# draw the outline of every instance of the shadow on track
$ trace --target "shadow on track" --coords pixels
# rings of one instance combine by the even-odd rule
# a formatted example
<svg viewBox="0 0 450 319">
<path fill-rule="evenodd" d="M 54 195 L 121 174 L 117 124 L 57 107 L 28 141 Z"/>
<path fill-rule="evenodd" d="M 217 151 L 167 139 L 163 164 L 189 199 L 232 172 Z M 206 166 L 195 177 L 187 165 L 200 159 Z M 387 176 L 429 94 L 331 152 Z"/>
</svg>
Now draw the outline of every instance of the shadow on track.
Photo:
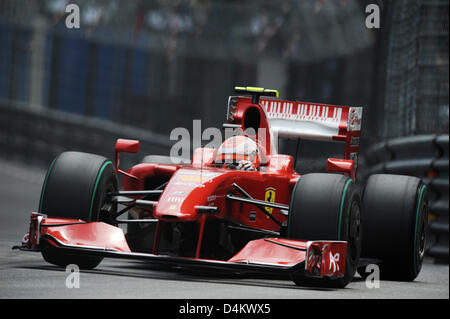
<svg viewBox="0 0 450 319">
<path fill-rule="evenodd" d="M 207 273 L 185 268 L 172 267 L 150 264 L 139 262 L 132 262 L 118 266 L 105 266 L 108 267 L 117 267 L 125 270 L 117 270 L 103 269 L 99 265 L 99 269 L 87 270 L 81 270 L 81 273 L 85 273 L 108 276 L 115 276 L 135 278 L 164 280 L 190 282 L 200 282 L 214 284 L 223 284 L 247 286 L 272 288 L 291 289 L 319 291 L 328 291 L 332 292 L 338 290 L 333 288 L 310 287 L 296 286 L 287 276 L 272 276 L 255 274 L 217 273 Z M 34 270 L 43 270 L 65 272 L 64 268 L 51 265 L 41 266 L 43 265 L 30 265 L 26 266 L 15 266 L 14 268 Z M 146 272 L 136 272 L 143 269 Z M 274 280 L 286 282 L 273 282 Z"/>
</svg>

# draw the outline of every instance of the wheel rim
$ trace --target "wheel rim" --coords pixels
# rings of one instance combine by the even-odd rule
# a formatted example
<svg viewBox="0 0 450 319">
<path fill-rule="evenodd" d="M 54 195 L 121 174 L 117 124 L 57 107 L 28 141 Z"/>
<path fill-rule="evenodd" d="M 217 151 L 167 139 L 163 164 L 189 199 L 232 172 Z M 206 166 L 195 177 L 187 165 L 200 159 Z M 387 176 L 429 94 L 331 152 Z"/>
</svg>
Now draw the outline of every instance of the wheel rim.
<svg viewBox="0 0 450 319">
<path fill-rule="evenodd" d="M 418 238 L 419 238 L 418 253 L 419 260 L 422 260 L 424 256 L 426 243 L 426 238 L 427 210 L 427 206 L 425 203 L 422 208 L 421 224 L 419 229 Z"/>
<path fill-rule="evenodd" d="M 428 213 L 427 208 L 428 210 L 427 202 L 423 198 L 423 194 L 427 186 L 423 185 L 420 191 L 417 209 L 416 218 L 415 230 L 414 235 L 414 249 L 413 254 L 414 258 L 413 263 L 414 268 L 414 273 L 418 274 L 421 268 L 421 265 L 424 257 L 426 237 L 426 231 L 425 231 L 427 223 Z"/>
</svg>

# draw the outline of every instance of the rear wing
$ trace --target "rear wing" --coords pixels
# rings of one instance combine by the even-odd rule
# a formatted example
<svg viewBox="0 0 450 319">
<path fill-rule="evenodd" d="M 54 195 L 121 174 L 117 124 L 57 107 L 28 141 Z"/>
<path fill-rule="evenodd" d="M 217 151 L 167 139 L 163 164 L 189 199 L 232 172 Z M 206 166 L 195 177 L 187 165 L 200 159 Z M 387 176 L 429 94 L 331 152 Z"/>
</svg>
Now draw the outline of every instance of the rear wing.
<svg viewBox="0 0 450 319">
<path fill-rule="evenodd" d="M 288 138 L 313 140 L 343 142 L 345 144 L 344 160 L 353 160 L 356 165 L 359 149 L 359 145 L 362 115 L 362 107 L 354 107 L 323 104 L 260 98 L 258 103 L 264 111 L 268 124 L 271 135 Z M 229 97 L 227 120 L 232 121 L 239 109 L 248 107 L 252 101 L 249 97 L 234 96 Z"/>
</svg>

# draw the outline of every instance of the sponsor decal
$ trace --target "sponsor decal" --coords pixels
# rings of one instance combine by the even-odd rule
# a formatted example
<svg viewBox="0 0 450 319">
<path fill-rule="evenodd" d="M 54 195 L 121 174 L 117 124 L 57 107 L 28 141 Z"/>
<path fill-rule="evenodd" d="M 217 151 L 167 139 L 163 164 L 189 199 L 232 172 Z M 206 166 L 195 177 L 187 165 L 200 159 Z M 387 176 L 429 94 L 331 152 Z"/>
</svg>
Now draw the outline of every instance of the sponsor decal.
<svg viewBox="0 0 450 319">
<path fill-rule="evenodd" d="M 350 147 L 354 147 L 358 146 L 360 142 L 360 138 L 358 137 L 352 137 L 350 143 Z"/>
<path fill-rule="evenodd" d="M 170 195 L 177 196 L 184 196 L 188 193 L 184 191 L 176 191 L 178 192 L 174 192 Z"/>
<path fill-rule="evenodd" d="M 178 180 L 184 181 L 186 182 L 201 183 L 211 180 L 208 178 L 200 176 L 186 175 L 180 175 L 182 176 L 178 176 Z"/>
<path fill-rule="evenodd" d="M 194 171 L 190 171 L 188 172 L 184 172 L 178 175 L 177 176 L 177 181 L 179 181 L 195 183 L 201 184 L 209 181 L 213 178 L 221 174 L 219 173 L 210 172 Z"/>
<path fill-rule="evenodd" d="M 174 197 L 170 196 L 172 197 L 168 197 L 167 201 L 169 202 L 180 203 L 184 200 L 183 199 L 182 197 Z"/>
<path fill-rule="evenodd" d="M 262 104 L 266 111 L 269 119 L 283 119 L 299 121 L 333 122 L 338 123 L 341 118 L 343 108 L 338 106 L 314 104 L 283 101 L 275 101 L 263 100 Z"/>
<path fill-rule="evenodd" d="M 22 246 L 28 246 L 30 242 L 30 236 L 28 231 L 23 237 L 22 240 Z"/>
<path fill-rule="evenodd" d="M 340 270 L 339 264 L 338 263 L 340 258 L 340 254 L 338 253 L 337 252 L 334 256 L 330 250 L 329 256 L 330 262 L 329 266 L 329 270 L 334 269 L 331 271 L 335 272 Z"/>
<path fill-rule="evenodd" d="M 265 193 L 265 201 L 273 203 L 274 201 L 275 203 L 276 190 L 275 188 L 269 187 L 270 188 L 266 188 Z M 272 214 L 273 208 L 271 207 L 265 207 L 265 209 L 268 213 Z M 268 216 L 265 217 L 269 218 Z"/>
<path fill-rule="evenodd" d="M 362 108 L 360 107 L 351 107 L 349 111 L 348 125 L 348 130 L 351 131 L 360 131 L 361 127 L 362 112 Z"/>
<path fill-rule="evenodd" d="M 173 184 L 173 185 L 180 186 L 188 188 L 196 188 L 194 187 L 202 188 L 206 186 L 204 185 L 199 183 L 189 182 L 178 181 L 174 181 Z"/>
</svg>

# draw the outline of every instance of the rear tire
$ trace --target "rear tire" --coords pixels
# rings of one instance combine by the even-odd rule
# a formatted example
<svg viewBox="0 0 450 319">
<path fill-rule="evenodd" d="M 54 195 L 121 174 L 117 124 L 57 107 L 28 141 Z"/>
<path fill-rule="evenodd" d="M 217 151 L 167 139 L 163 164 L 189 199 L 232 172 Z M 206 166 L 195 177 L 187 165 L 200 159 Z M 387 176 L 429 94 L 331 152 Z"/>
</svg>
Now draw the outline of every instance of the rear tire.
<svg viewBox="0 0 450 319">
<path fill-rule="evenodd" d="M 380 278 L 404 281 L 412 281 L 417 277 L 421 269 L 424 255 L 426 235 L 428 220 L 428 209 L 427 188 L 419 178 L 408 176 L 383 174 L 371 175 L 366 184 L 363 196 L 364 236 L 362 253 L 365 257 L 381 259 L 380 272 Z"/>
<path fill-rule="evenodd" d="M 319 278 L 306 278 L 300 274 L 291 276 L 295 283 L 299 285 L 318 285 L 322 286 L 343 288 L 353 279 L 361 253 L 361 238 L 360 195 L 352 179 L 342 175 L 334 174 L 324 174 L 316 173 L 303 175 L 297 183 L 293 191 L 291 201 L 287 228 L 288 238 L 308 240 L 336 240 L 347 241 L 346 268 L 344 277 L 337 279 Z"/>
<path fill-rule="evenodd" d="M 112 224 L 118 205 L 108 201 L 107 192 L 117 192 L 118 186 L 116 174 L 111 161 L 97 155 L 78 152 L 64 152 L 55 159 L 48 170 L 43 185 L 39 207 L 39 212 L 50 217 L 58 217 L 88 221 L 101 221 Z M 70 264 L 76 264 L 83 269 L 90 269 L 95 267 L 102 261 L 103 257 L 79 256 L 60 253 L 57 248 L 45 245 L 42 249 L 42 255 L 47 262 L 64 267 Z"/>
</svg>

